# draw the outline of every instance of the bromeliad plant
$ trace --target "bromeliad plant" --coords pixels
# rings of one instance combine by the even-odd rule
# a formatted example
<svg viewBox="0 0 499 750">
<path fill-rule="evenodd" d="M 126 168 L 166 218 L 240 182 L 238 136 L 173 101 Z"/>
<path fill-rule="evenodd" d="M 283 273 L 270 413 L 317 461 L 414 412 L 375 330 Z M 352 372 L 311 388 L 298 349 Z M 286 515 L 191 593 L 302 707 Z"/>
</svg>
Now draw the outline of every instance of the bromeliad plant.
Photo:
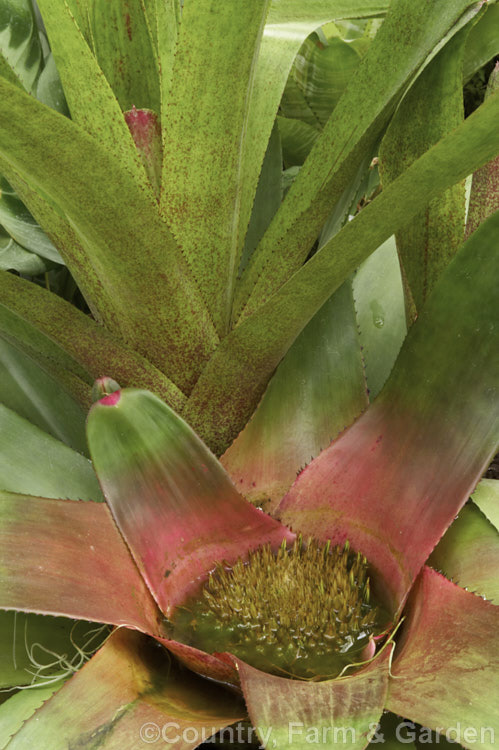
<svg viewBox="0 0 499 750">
<path fill-rule="evenodd" d="M 100 652 L 23 726 L 7 747 L 52 747 L 80 746 L 135 747 L 145 727 L 167 727 L 162 740 L 170 740 L 172 725 L 189 747 L 246 714 L 238 697 L 206 685 L 209 696 L 200 697 L 200 685 L 166 665 L 165 655 L 135 631 L 149 634 L 195 672 L 241 689 L 251 722 L 270 747 L 307 747 L 311 737 L 344 736 L 348 747 L 363 748 L 384 707 L 441 732 L 458 725 L 460 740 L 468 746 L 492 747 L 497 718 L 499 608 L 475 593 L 467 591 L 423 564 L 479 479 L 496 444 L 497 329 L 490 325 L 498 257 L 494 246 L 499 220 L 497 213 L 469 239 L 442 277 L 409 334 L 387 385 L 365 414 L 302 471 L 271 517 L 241 497 L 220 464 L 186 423 L 152 393 L 133 389 L 118 390 L 105 378 L 96 388 L 105 394 L 91 409 L 86 428 L 90 451 L 107 505 L 2 493 L 2 603 L 7 607 L 111 623 L 119 626 Z M 464 570 L 482 594 L 492 590 L 487 568 L 497 560 L 497 538 L 493 538 L 484 567 L 462 549 Z M 239 439 L 232 449 L 251 476 L 253 456 Z M 459 299 L 463 316 L 458 320 L 453 310 Z M 402 621 L 402 632 L 394 641 L 395 626 Z M 426 362 L 434 357 L 430 378 Z"/>
<path fill-rule="evenodd" d="M 91 0 L 39 0 L 52 53 L 44 51 L 45 66 L 56 85 L 58 70 L 72 120 L 48 108 L 23 91 L 41 92 L 26 51 L 36 47 L 37 25 L 32 24 L 26 49 L 1 15 L 0 170 L 52 240 L 84 297 L 90 315 L 11 272 L 0 275 L 0 350 L 6 383 L 0 415 L 3 429 L 1 607 L 118 625 L 104 648 L 10 739 L 9 747 L 136 747 L 142 726 L 173 721 L 212 732 L 247 715 L 239 697 L 193 676 L 195 672 L 228 683 L 244 694 L 251 720 L 271 745 L 306 744 L 306 728 L 354 728 L 351 747 L 363 747 L 384 706 L 430 727 L 495 728 L 497 608 L 423 565 L 482 474 L 498 443 L 494 430 L 497 334 L 494 300 L 496 213 L 461 248 L 464 230 L 464 187 L 459 181 L 486 163 L 474 178 L 468 232 L 497 208 L 492 190 L 498 141 L 499 95 L 493 93 L 464 123 L 462 117 L 462 81 L 498 51 L 485 31 L 497 22 L 497 6 L 458 0 L 442 4 L 403 0 L 213 2 L 208 0 L 137 3 Z M 497 538 L 491 525 L 471 540 L 454 523 L 452 539 L 437 547 L 433 564 L 487 598 L 496 598 Z M 394 272 L 384 253 L 350 280 L 351 273 L 395 231 L 402 266 L 407 321 L 418 317 L 382 395 L 337 441 L 327 445 L 367 407 L 363 353 L 372 394 L 381 390 L 401 342 L 389 323 L 393 290 L 380 294 L 381 279 Z M 81 429 L 93 379 L 105 375 L 156 394 L 127 390 L 108 394 L 92 409 L 88 424 L 89 448 L 108 506 L 66 499 L 103 499 L 87 461 L 22 420 L 19 413 L 82 453 L 86 451 Z M 337 102 L 325 101 L 323 84 L 342 49 L 351 78 Z M 26 693 L 5 703 L 14 718 L 6 734 L 13 734 L 41 700 Z M 373 156 L 379 156 L 384 191 L 358 212 L 355 205 L 363 197 Z M 338 34 L 345 19 L 364 19 L 348 56 Z M 268 516 L 243 499 L 191 426 L 218 456 L 242 494 L 264 507 Z M 291 186 L 281 203 L 281 140 Z M 287 736 L 288 722 L 303 722 L 304 733 Z M 19 461 L 29 439 L 30 471 Z M 192 671 L 180 671 L 163 646 Z M 3 1 L 1 11 L 29 6 Z"/>
</svg>

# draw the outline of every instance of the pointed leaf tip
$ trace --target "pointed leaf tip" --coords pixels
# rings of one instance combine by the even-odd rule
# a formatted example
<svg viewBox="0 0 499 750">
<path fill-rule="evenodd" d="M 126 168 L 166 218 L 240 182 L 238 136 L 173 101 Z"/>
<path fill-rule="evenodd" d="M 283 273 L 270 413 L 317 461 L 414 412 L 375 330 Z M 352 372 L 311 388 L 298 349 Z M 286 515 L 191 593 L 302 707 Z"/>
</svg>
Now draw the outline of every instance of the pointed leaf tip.
<svg viewBox="0 0 499 750">
<path fill-rule="evenodd" d="M 138 109 L 134 106 L 132 109 L 124 113 L 125 120 L 129 129 L 149 179 L 158 194 L 160 189 L 161 181 L 162 147 L 161 138 L 161 127 L 158 117 L 155 112 L 149 109 Z"/>
<path fill-rule="evenodd" d="M 120 385 L 112 378 L 105 376 L 96 380 L 92 388 L 92 398 L 94 403 L 103 400 L 107 396 L 120 391 Z M 119 395 L 118 398 L 114 403 L 116 403 L 119 399 Z M 105 405 L 112 405 L 108 403 Z"/>
<path fill-rule="evenodd" d="M 161 608 L 168 618 L 174 608 L 198 588 L 200 582 L 219 560 L 234 561 L 256 547 L 268 543 L 277 548 L 283 540 L 294 541 L 294 534 L 276 521 L 255 508 L 240 495 L 219 463 L 188 425 L 158 398 L 149 392 L 133 389 L 122 389 L 118 408 L 104 410 L 95 405 L 91 411 L 87 423 L 87 436 L 94 467 L 113 515 L 143 575 Z M 112 394 L 104 398 L 107 402 L 118 394 Z"/>
<path fill-rule="evenodd" d="M 99 400 L 99 404 L 106 406 L 113 406 L 117 405 L 120 400 L 121 396 L 121 391 L 117 391 L 112 393 L 105 396 Z"/>
</svg>

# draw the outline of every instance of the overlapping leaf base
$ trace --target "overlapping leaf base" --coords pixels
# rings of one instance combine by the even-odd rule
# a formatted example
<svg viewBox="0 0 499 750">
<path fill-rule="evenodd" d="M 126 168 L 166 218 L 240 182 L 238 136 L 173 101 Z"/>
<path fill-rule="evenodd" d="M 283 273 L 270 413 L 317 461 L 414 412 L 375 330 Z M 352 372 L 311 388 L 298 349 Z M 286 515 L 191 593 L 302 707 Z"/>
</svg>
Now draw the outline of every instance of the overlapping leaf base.
<svg viewBox="0 0 499 750">
<path fill-rule="evenodd" d="M 212 651 L 229 651 L 260 669 L 283 676 L 311 679 L 337 676 L 346 664 L 361 660 L 360 654 L 372 634 L 380 631 L 379 624 L 383 618 L 379 608 L 371 603 L 367 561 L 363 556 L 351 552 L 347 542 L 343 548 L 310 540 L 305 546 L 299 538 L 289 550 L 284 542 L 275 554 L 268 544 L 252 552 L 245 563 L 241 558 L 232 567 L 218 562 L 200 596 L 187 602 L 177 613 L 175 620 L 179 636 L 185 639 L 186 633 L 194 645 Z"/>
</svg>

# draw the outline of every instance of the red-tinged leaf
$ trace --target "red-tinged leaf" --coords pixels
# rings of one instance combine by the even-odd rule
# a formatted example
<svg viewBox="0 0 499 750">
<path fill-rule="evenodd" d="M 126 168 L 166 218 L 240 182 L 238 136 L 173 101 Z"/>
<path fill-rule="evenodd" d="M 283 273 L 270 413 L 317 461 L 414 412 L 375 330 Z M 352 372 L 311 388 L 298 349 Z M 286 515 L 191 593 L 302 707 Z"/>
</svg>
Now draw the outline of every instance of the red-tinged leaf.
<svg viewBox="0 0 499 750">
<path fill-rule="evenodd" d="M 270 748 L 305 750 L 313 744 L 327 746 L 339 744 L 347 750 L 359 750 L 368 744 L 370 731 L 377 723 L 385 705 L 388 683 L 388 670 L 390 646 L 379 657 L 354 675 L 334 680 L 319 682 L 309 682 L 287 679 L 267 674 L 248 665 L 240 660 L 236 660 L 242 688 L 252 723 L 256 728 L 264 746 Z"/>
<path fill-rule="evenodd" d="M 161 634 L 160 615 L 139 573 L 104 504 L 49 499 L 0 492 L 0 600 L 2 608 L 56 615 L 129 626 L 152 633 Z"/>
<path fill-rule="evenodd" d="M 70 748 L 98 748 L 102 750 L 119 750 L 143 747 L 153 743 L 169 744 L 179 750 L 195 747 L 220 729 L 244 717 L 245 711 L 239 699 L 222 688 L 204 683 L 200 678 L 181 670 L 172 663 L 167 653 L 152 640 L 140 634 L 125 630 L 117 630 L 84 668 L 72 678 L 26 722 L 9 744 L 9 750 L 24 750 L 35 747 L 39 750 L 66 750 Z"/>
<path fill-rule="evenodd" d="M 433 552 L 428 561 L 430 565 L 458 585 L 484 597 L 497 604 L 499 603 L 499 533 L 474 503 L 468 503 L 461 511 Z"/>
<path fill-rule="evenodd" d="M 278 523 L 246 502 L 237 492 L 219 463 L 188 425 L 161 401 L 149 392 L 129 389 L 111 394 L 94 405 L 88 417 L 87 433 L 90 451 L 106 499 L 139 567 L 162 610 L 169 616 L 173 607 L 195 589 L 200 579 L 213 568 L 215 562 L 224 559 L 233 561 L 250 550 L 268 542 L 277 546 L 285 538 L 292 541 L 294 535 Z"/>
<path fill-rule="evenodd" d="M 298 472 L 367 407 L 367 394 L 351 284 L 348 280 L 316 314 L 295 342 L 280 365 L 251 421 L 224 455 L 222 461 L 240 492 L 246 497 L 271 513 L 294 481 Z"/>
<path fill-rule="evenodd" d="M 152 110 L 144 109 L 138 109 L 134 108 L 124 113 L 125 119 L 141 158 L 149 180 L 157 196 L 159 196 L 161 181 L 162 157 L 161 129 L 157 115 Z"/>
<path fill-rule="evenodd" d="M 418 571 L 469 496 L 494 453 L 498 441 L 497 386 L 499 379 L 499 311 L 496 298 L 496 281 L 499 268 L 497 245 L 498 211 L 473 234 L 444 273 L 407 338 L 390 379 L 377 400 L 361 418 L 304 470 L 280 506 L 279 519 L 296 530 L 338 543 L 349 540 L 353 548 L 362 551 L 376 570 L 394 609 L 401 605 Z"/>
<path fill-rule="evenodd" d="M 156 638 L 185 665 L 191 670 L 210 679 L 229 684 L 238 685 L 239 683 L 238 675 L 231 658 L 224 654 L 210 654 L 193 647 L 173 640 L 162 638 Z"/>
<path fill-rule="evenodd" d="M 404 626 L 402 641 L 396 647 L 387 702 L 388 709 L 427 727 L 443 732 L 456 727 L 461 734 L 451 737 L 466 747 L 494 748 L 494 737 L 499 733 L 499 714 L 497 710 L 497 697 L 499 693 L 499 608 L 460 588 L 429 568 L 424 568 L 415 586 L 408 604 L 408 619 Z"/>
</svg>

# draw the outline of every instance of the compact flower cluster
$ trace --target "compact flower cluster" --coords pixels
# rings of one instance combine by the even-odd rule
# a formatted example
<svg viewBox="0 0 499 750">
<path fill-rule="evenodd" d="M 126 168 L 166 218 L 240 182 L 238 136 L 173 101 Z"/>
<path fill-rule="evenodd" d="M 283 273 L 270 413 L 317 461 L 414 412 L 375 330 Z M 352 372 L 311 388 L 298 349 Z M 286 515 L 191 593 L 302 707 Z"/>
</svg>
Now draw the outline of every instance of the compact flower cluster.
<svg viewBox="0 0 499 750">
<path fill-rule="evenodd" d="M 370 601 L 370 587 L 367 559 L 359 553 L 352 554 L 348 542 L 342 547 L 309 539 L 305 544 L 300 536 L 289 549 L 285 539 L 275 554 L 269 544 L 250 552 L 246 562 L 241 557 L 233 566 L 218 562 L 199 596 L 178 609 L 175 621 L 179 637 L 204 650 L 233 653 L 255 667 L 278 675 L 311 679 L 336 677 L 348 663 L 362 658 L 361 654 L 372 635 L 378 633 L 381 610 Z"/>
</svg>

